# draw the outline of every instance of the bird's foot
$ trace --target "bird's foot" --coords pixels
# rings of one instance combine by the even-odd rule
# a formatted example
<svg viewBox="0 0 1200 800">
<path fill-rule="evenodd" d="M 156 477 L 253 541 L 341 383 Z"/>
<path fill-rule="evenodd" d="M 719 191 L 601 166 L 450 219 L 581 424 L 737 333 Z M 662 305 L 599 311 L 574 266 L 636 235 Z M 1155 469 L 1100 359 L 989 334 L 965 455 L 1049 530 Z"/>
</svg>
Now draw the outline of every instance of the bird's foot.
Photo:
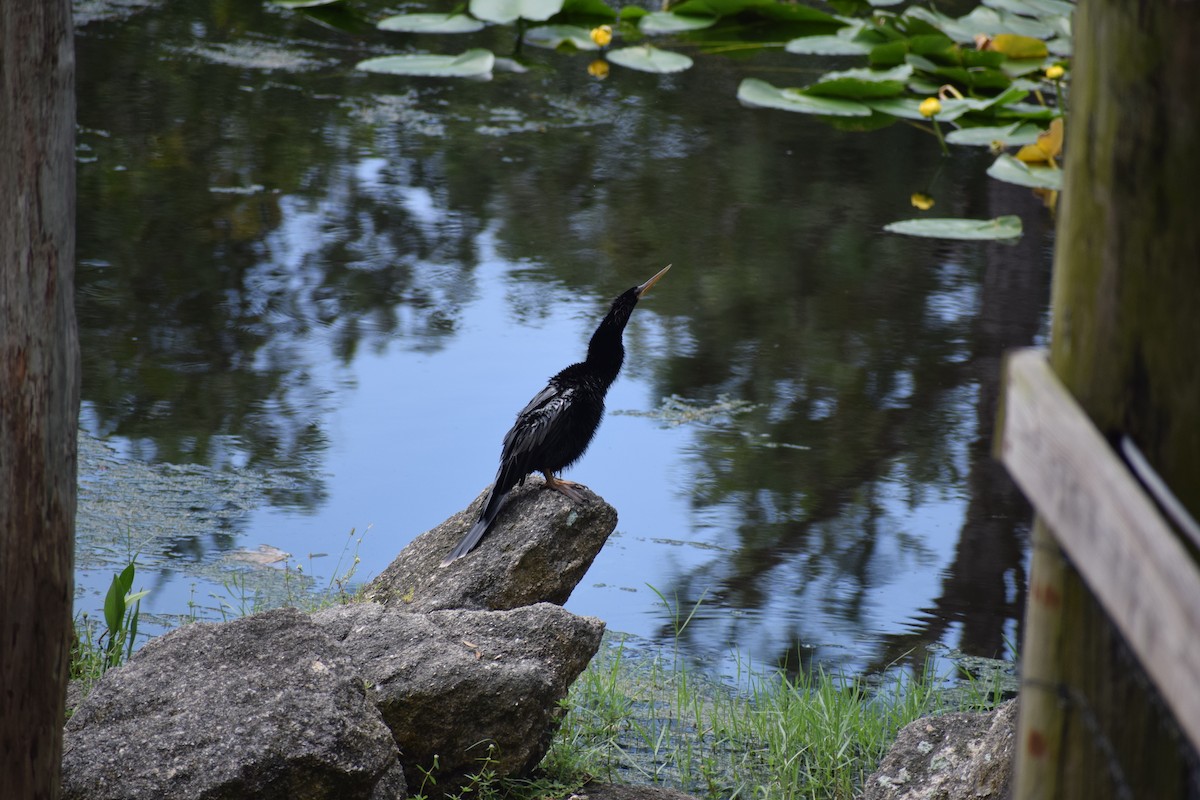
<svg viewBox="0 0 1200 800">
<path fill-rule="evenodd" d="M 576 502 L 583 502 L 583 497 L 578 490 L 582 488 L 580 484 L 570 481 L 557 478 L 550 474 L 545 474 L 545 483 L 547 488 L 555 489 L 570 499 Z"/>
</svg>

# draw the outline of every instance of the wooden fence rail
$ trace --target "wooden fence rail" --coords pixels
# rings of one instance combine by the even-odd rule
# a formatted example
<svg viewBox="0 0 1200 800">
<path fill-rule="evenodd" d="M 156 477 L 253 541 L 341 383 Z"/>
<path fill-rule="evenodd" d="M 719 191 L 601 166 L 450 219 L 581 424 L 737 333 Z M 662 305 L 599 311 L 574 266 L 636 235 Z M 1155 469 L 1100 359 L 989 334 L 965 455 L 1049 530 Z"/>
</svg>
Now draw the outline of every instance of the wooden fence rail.
<svg viewBox="0 0 1200 800">
<path fill-rule="evenodd" d="M 1138 658 L 1194 749 L 1200 749 L 1200 570 L 1140 484 L 1051 370 L 1043 350 L 1029 349 L 1013 352 L 1007 357 L 1000 423 L 996 443 L 997 453 Z"/>
</svg>

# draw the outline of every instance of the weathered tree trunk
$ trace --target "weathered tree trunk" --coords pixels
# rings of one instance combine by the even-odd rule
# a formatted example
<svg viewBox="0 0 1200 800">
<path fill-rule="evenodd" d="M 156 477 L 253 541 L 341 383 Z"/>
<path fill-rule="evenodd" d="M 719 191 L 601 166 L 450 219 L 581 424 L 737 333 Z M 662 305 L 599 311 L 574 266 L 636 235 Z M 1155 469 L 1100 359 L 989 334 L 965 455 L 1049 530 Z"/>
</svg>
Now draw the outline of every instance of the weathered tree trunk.
<svg viewBox="0 0 1200 800">
<path fill-rule="evenodd" d="M 1067 129 L 1066 182 L 1057 241 L 1053 298 L 1052 366 L 1100 431 L 1114 440 L 1129 435 L 1193 514 L 1200 514 L 1200 370 L 1196 356 L 1200 340 L 1200 221 L 1195 194 L 1200 186 L 1200 108 L 1195 82 L 1200 73 L 1200 3 L 1178 0 L 1132 3 L 1121 0 L 1081 0 L 1074 23 L 1075 55 Z M 1016 797 L 1181 797 L 1195 779 L 1180 743 L 1119 636 L 1052 541 L 1040 531 L 1035 538 L 1027 628 Z"/>
<path fill-rule="evenodd" d="M 76 492 L 76 431 L 79 401 L 79 359 L 74 307 L 75 154 L 74 46 L 69 0 L 3 0 L 0 4 L 0 797 L 36 800 L 58 797 L 64 701 L 70 649 L 73 590 L 73 534 Z"/>
</svg>

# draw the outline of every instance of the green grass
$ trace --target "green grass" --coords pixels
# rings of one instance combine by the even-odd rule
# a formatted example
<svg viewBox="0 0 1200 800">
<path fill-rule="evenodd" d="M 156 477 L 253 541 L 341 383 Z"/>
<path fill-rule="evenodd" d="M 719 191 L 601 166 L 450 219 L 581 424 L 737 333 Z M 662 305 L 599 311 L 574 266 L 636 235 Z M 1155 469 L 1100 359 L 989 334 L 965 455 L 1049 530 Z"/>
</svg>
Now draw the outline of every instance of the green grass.
<svg viewBox="0 0 1200 800">
<path fill-rule="evenodd" d="M 854 798 L 904 725 L 927 714 L 992 707 L 999 699 L 999 688 L 965 680 L 951 693 L 946 680 L 932 674 L 913 676 L 899 670 L 881 682 L 822 673 L 790 678 L 781 673 L 743 676 L 737 682 L 742 688 L 717 683 L 689 669 L 681 659 L 630 657 L 622 644 L 606 646 L 575 683 L 566 702 L 567 715 L 542 766 L 549 775 L 558 775 L 561 783 L 571 783 L 571 776 L 588 775 L 607 781 L 666 784 L 707 798 L 833 799 Z"/>
</svg>

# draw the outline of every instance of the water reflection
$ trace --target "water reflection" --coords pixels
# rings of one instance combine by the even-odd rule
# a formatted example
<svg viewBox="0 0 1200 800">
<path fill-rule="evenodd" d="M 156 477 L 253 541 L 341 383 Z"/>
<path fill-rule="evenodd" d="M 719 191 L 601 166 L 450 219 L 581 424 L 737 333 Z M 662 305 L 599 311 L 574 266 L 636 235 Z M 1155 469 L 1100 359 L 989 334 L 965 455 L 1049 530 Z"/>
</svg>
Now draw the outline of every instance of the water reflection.
<svg viewBox="0 0 1200 800">
<path fill-rule="evenodd" d="M 84 349 L 85 426 L 139 460 L 266 471 L 289 479 L 266 489 L 263 508 L 222 519 L 222 535 L 163 534 L 156 540 L 161 610 L 212 577 L 184 567 L 264 542 L 301 554 L 339 549 L 348 529 L 373 522 L 384 535 L 364 546 L 364 572 L 378 573 L 405 541 L 465 505 L 488 479 L 510 417 L 547 375 L 578 357 L 607 300 L 665 262 L 678 267 L 627 332 L 630 361 L 609 406 L 644 411 L 672 394 L 705 404 L 725 396 L 752 404 L 752 410 L 671 431 L 644 417 L 612 416 L 576 476 L 619 507 L 622 524 L 570 606 L 622 629 L 664 638 L 676 635 L 676 611 L 702 604 L 679 638 L 698 655 L 735 648 L 759 661 L 881 667 L 938 641 L 987 656 L 1003 655 L 1023 600 L 1026 508 L 988 454 L 1001 351 L 1037 336 L 1047 298 L 1047 220 L 1034 199 L 983 180 L 986 153 L 959 153 L 943 163 L 927 136 L 903 126 L 864 135 L 836 131 L 811 118 L 738 108 L 734 88 L 747 69 L 768 72 L 777 61 L 702 59 L 697 69 L 667 78 L 622 72 L 601 84 L 587 78 L 586 60 L 532 52 L 533 70 L 484 84 L 408 81 L 356 74 L 347 67 L 384 40 L 336 33 L 270 7 L 180 8 L 176 4 L 122 20 L 90 23 L 80 33 L 79 305 Z M 947 244 L 882 235 L 882 224 L 911 215 L 908 197 L 916 189 L 931 191 L 948 217 L 1022 213 L 1028 232 L 1018 247 Z"/>
</svg>

